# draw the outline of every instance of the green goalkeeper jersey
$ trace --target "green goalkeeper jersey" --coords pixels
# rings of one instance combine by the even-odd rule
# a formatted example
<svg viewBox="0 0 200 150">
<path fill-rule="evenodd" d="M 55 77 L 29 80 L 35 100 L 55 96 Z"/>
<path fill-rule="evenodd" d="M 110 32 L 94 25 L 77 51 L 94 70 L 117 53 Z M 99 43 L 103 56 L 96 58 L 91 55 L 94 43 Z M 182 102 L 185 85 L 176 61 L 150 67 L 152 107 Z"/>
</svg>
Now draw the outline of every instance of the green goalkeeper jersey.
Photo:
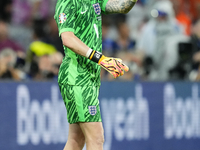
<svg viewBox="0 0 200 150">
<path fill-rule="evenodd" d="M 64 32 L 70 31 L 74 33 L 79 39 L 92 49 L 97 51 L 102 52 L 102 32 L 101 13 L 105 11 L 105 7 L 108 0 L 58 0 L 56 6 L 55 15 L 54 17 L 57 23 L 59 31 L 59 35 Z M 58 78 L 58 82 L 62 84 L 76 85 L 81 86 L 100 86 L 100 73 L 101 67 L 97 64 L 86 58 L 73 52 L 73 51 L 68 48 L 64 46 L 65 56 L 60 67 Z"/>
</svg>

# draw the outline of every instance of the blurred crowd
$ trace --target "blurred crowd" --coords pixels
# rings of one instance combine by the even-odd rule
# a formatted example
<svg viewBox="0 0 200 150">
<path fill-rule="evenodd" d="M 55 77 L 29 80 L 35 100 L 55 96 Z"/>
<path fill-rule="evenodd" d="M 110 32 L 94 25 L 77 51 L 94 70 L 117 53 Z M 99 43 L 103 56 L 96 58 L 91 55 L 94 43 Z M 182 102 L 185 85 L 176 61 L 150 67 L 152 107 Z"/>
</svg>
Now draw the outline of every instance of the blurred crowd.
<svg viewBox="0 0 200 150">
<path fill-rule="evenodd" d="M 24 80 L 57 80 L 58 71 L 61 63 L 64 56 L 64 52 L 61 39 L 58 35 L 57 25 L 54 19 L 54 9 L 56 4 L 56 0 L 8 0 L 4 1 L 0 1 L 0 66 L 0 79 L 9 80 L 11 79 L 19 81 Z"/>
<path fill-rule="evenodd" d="M 103 52 L 106 56 L 119 57 L 129 66 L 130 71 L 123 76 L 117 79 L 121 81 L 166 81 L 179 80 L 200 81 L 200 0 L 138 0 L 138 2 L 128 14 L 124 14 L 102 15 L 102 22 Z M 18 81 L 35 80 L 57 80 L 58 71 L 64 55 L 64 51 L 60 37 L 59 37 L 56 23 L 54 19 L 54 10 L 57 0 L 8 0 L 4 1 L 0 1 L 0 80 L 14 80 Z M 113 81 L 112 76 L 102 69 L 101 75 L 101 79 L 105 81 Z"/>
<path fill-rule="evenodd" d="M 103 21 L 103 48 L 104 52 L 111 56 L 120 57 L 130 67 L 130 71 L 117 80 L 151 81 L 170 81 L 179 80 L 198 81 L 200 78 L 199 70 L 200 54 L 200 0 L 138 0 L 137 4 L 127 15 L 120 15 L 104 16 Z M 112 80 L 112 78 L 105 72 L 102 79 L 108 80 L 106 79 Z"/>
</svg>

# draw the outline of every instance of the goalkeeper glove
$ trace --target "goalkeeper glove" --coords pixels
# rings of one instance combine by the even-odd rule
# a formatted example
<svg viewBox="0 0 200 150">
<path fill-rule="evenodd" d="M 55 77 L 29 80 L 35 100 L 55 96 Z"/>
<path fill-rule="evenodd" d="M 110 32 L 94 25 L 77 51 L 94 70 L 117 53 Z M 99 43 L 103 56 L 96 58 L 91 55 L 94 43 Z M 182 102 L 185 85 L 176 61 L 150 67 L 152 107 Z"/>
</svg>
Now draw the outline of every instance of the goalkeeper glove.
<svg viewBox="0 0 200 150">
<path fill-rule="evenodd" d="M 103 68 L 109 72 L 114 78 L 116 78 L 123 75 L 125 70 L 126 72 L 130 69 L 124 64 L 123 64 L 121 59 L 117 58 L 107 57 L 105 56 L 101 53 L 97 51 L 90 49 L 89 50 L 87 54 L 88 58 L 93 61 L 97 63 Z"/>
</svg>

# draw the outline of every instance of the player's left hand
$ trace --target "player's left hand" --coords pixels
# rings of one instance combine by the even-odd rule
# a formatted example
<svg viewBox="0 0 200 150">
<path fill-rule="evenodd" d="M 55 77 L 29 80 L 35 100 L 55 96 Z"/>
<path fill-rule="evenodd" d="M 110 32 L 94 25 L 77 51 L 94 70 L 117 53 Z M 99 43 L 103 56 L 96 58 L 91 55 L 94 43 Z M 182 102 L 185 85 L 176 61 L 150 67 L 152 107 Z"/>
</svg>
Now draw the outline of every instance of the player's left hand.
<svg viewBox="0 0 200 150">
<path fill-rule="evenodd" d="M 129 67 L 123 63 L 122 64 L 122 60 L 118 58 L 107 57 L 106 58 L 103 54 L 102 57 L 99 61 L 98 64 L 103 68 L 109 72 L 114 78 L 116 78 L 123 75 L 124 73 L 125 70 L 127 72 L 129 69 Z"/>
</svg>

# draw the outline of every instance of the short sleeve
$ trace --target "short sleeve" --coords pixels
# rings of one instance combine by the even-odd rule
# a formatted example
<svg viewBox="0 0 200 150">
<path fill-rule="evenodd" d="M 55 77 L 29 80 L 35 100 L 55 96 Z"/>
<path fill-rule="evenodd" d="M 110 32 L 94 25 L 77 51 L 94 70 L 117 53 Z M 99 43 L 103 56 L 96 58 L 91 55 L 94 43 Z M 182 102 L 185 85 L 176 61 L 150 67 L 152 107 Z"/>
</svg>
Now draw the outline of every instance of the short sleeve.
<svg viewBox="0 0 200 150">
<path fill-rule="evenodd" d="M 105 14 L 105 11 L 106 5 L 108 1 L 109 0 L 101 0 L 101 3 L 100 4 L 102 12 Z"/>
<path fill-rule="evenodd" d="M 75 28 L 76 20 L 76 6 L 74 0 L 67 0 L 65 1 L 61 1 L 61 3 L 59 4 L 57 4 L 54 17 L 57 23 L 59 31 L 59 35 L 60 37 L 61 33 L 69 31 L 74 32 Z"/>
</svg>

